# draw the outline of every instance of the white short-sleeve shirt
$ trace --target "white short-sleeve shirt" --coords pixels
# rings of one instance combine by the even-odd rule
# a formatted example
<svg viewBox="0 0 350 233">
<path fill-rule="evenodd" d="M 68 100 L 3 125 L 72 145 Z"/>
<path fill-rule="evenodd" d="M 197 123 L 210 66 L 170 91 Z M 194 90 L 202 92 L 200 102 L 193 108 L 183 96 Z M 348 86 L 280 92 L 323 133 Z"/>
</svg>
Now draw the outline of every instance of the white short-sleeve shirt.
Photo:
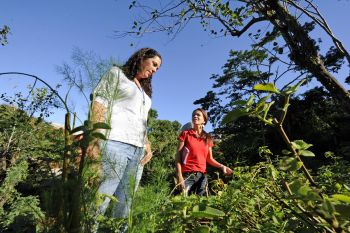
<svg viewBox="0 0 350 233">
<path fill-rule="evenodd" d="M 148 113 L 151 107 L 151 100 L 149 96 L 132 81 L 127 78 L 120 68 L 113 66 L 101 79 L 94 92 L 96 101 L 104 105 L 107 109 L 106 118 L 111 127 L 108 137 L 108 139 L 126 143 L 140 147 L 144 147 L 146 131 L 147 129 L 147 121 Z"/>
</svg>

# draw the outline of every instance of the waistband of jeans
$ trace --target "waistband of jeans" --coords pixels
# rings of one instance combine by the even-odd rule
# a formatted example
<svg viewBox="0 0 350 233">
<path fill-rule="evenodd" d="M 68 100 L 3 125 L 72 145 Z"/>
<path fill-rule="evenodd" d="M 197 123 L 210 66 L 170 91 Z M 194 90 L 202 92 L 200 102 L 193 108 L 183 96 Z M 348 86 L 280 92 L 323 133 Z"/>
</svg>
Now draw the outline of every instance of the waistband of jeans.
<svg viewBox="0 0 350 233">
<path fill-rule="evenodd" d="M 205 175 L 207 173 L 195 171 L 190 171 L 192 172 L 182 172 L 183 175 L 191 175 L 192 174 L 197 175 L 201 174 Z"/>
</svg>

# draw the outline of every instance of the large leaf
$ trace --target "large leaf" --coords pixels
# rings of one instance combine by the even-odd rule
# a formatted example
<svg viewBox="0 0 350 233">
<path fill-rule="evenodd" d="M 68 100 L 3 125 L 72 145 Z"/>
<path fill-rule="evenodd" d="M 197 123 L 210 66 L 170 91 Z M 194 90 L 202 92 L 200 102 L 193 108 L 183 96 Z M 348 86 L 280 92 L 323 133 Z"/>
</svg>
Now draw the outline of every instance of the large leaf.
<svg viewBox="0 0 350 233">
<path fill-rule="evenodd" d="M 86 132 L 86 127 L 82 125 L 83 126 L 79 126 L 71 130 L 70 133 L 72 135 L 76 133 L 81 131 L 82 134 L 85 130 Z"/>
<path fill-rule="evenodd" d="M 93 138 L 102 139 L 103 140 L 107 140 L 106 136 L 103 134 L 99 132 L 92 132 L 91 135 Z"/>
<path fill-rule="evenodd" d="M 111 129 L 110 125 L 106 123 L 102 122 L 96 122 L 98 123 L 94 123 L 93 126 L 93 130 L 98 129 Z"/>
<path fill-rule="evenodd" d="M 268 83 L 266 84 L 258 84 L 254 86 L 254 90 L 257 90 L 270 92 L 277 93 L 278 95 L 279 91 L 278 90 L 273 83 Z"/>
<path fill-rule="evenodd" d="M 300 149 L 299 154 L 306 157 L 315 157 L 315 154 L 312 152 L 308 150 L 301 150 Z"/>
<path fill-rule="evenodd" d="M 333 197 L 333 198 L 340 201 L 345 202 L 350 204 L 350 196 L 349 196 L 342 194 L 335 194 L 331 196 Z"/>
<path fill-rule="evenodd" d="M 204 205 L 206 206 L 200 205 L 202 206 L 197 205 L 195 207 L 194 205 L 192 212 L 192 216 L 196 218 L 210 218 L 221 217 L 225 216 L 225 213 L 223 211 Z"/>
<path fill-rule="evenodd" d="M 286 88 L 287 89 L 282 92 L 287 95 L 291 95 L 291 94 L 295 93 L 300 86 L 301 85 L 307 80 L 304 79 L 302 80 L 295 85 L 291 85 Z"/>
<path fill-rule="evenodd" d="M 263 119 L 267 120 L 266 119 L 266 117 L 270 108 L 274 103 L 276 101 L 273 101 L 265 105 L 264 111 L 264 115 Z"/>
<path fill-rule="evenodd" d="M 310 144 L 309 144 L 305 142 L 302 140 L 296 140 L 292 142 L 293 149 L 294 148 L 300 150 L 305 150 L 314 145 Z"/>
<path fill-rule="evenodd" d="M 244 106 L 248 103 L 247 102 L 246 100 L 239 100 L 232 102 L 231 105 L 234 106 Z"/>
<path fill-rule="evenodd" d="M 271 94 L 268 95 L 262 98 L 257 102 L 256 107 L 254 111 L 258 113 L 262 111 L 266 111 L 266 108 L 269 108 L 267 103 L 266 102 L 267 99 L 270 98 Z"/>
<path fill-rule="evenodd" d="M 237 108 L 232 111 L 226 114 L 223 119 L 221 123 L 222 124 L 226 124 L 232 122 L 236 120 L 240 117 L 244 116 L 249 115 L 249 112 L 247 112 L 241 109 Z"/>
</svg>

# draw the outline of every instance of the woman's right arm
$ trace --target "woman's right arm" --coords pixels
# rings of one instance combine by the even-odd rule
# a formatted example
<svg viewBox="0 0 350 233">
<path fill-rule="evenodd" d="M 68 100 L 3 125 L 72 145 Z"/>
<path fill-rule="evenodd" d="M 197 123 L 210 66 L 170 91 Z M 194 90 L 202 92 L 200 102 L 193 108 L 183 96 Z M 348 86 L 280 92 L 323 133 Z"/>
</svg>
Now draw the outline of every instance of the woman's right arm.
<svg viewBox="0 0 350 233">
<path fill-rule="evenodd" d="M 176 162 L 176 170 L 177 174 L 178 184 L 183 189 L 185 188 L 184 181 L 182 174 L 181 163 L 181 152 L 184 146 L 184 142 L 183 141 L 179 141 L 177 149 Z"/>
<path fill-rule="evenodd" d="M 96 123 L 97 122 L 105 122 L 106 108 L 104 105 L 96 101 L 94 101 L 92 105 L 92 113 L 91 111 L 92 122 Z M 96 139 L 89 145 L 88 150 L 88 154 L 94 158 L 97 158 L 100 154 L 100 149 L 99 140 Z"/>
<path fill-rule="evenodd" d="M 92 105 L 92 121 L 95 122 L 105 122 L 106 107 L 102 104 L 100 102 L 94 101 Z"/>
</svg>

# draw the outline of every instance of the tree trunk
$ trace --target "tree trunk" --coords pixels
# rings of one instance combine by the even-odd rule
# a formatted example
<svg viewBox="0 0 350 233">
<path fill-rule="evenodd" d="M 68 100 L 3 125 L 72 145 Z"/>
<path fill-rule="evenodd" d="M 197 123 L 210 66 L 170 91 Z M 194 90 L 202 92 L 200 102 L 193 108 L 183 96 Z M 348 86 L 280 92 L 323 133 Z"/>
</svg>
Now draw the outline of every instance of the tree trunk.
<svg viewBox="0 0 350 233">
<path fill-rule="evenodd" d="M 328 72 L 319 54 L 314 40 L 311 39 L 308 34 L 298 22 L 296 18 L 289 13 L 285 8 L 280 5 L 278 0 L 267 0 L 263 2 L 259 1 L 254 3 L 259 12 L 263 14 L 281 33 L 290 49 L 290 58 L 301 68 L 310 72 L 331 94 L 335 98 L 339 100 L 348 113 L 350 111 L 350 94 L 336 78 Z"/>
</svg>

